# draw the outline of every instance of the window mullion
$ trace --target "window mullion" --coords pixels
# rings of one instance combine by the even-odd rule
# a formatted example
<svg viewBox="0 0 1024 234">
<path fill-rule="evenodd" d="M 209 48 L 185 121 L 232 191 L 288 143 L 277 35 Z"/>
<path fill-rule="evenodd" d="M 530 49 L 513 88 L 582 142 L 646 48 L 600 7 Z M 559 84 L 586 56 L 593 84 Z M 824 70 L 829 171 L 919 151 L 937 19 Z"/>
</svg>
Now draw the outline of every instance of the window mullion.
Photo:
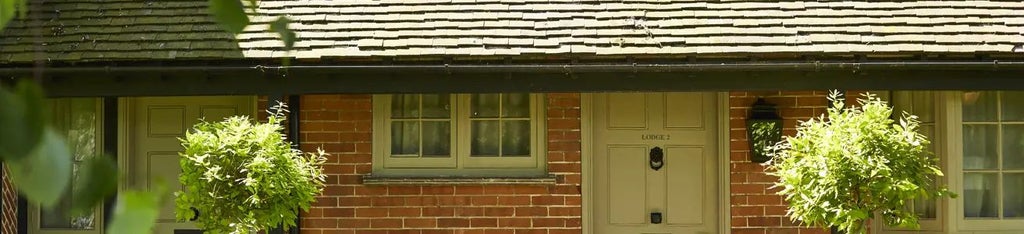
<svg viewBox="0 0 1024 234">
<path fill-rule="evenodd" d="M 497 144 L 498 150 L 498 156 L 499 158 L 503 157 L 503 135 L 504 130 L 503 117 L 504 117 L 502 112 L 504 103 L 504 98 L 505 94 L 499 94 L 498 107 L 497 123 L 498 125 L 498 140 Z"/>
<path fill-rule="evenodd" d="M 423 114 L 424 114 L 423 103 L 424 95 L 420 94 L 417 94 L 417 102 L 418 100 L 416 122 L 418 126 L 417 129 L 418 133 L 418 145 L 417 154 L 418 158 L 424 158 L 424 147 L 423 143 L 424 139 L 423 129 L 425 128 Z"/>
<path fill-rule="evenodd" d="M 455 94 L 456 108 L 456 115 L 454 119 L 460 122 L 454 123 L 456 126 L 457 136 L 453 138 L 455 142 L 457 151 L 456 156 L 457 164 L 456 168 L 461 169 L 465 166 L 463 165 L 471 151 L 470 147 L 472 146 L 471 139 L 472 141 L 471 132 L 472 119 L 470 119 L 471 111 L 469 105 L 469 94 Z"/>
<path fill-rule="evenodd" d="M 1003 208 L 1003 185 L 1002 180 L 1003 174 L 1001 171 L 1003 167 L 1003 149 L 1002 142 L 1003 135 L 1002 112 L 1002 92 L 996 92 L 996 114 L 995 118 L 997 122 L 996 150 L 997 154 L 996 181 L 997 189 L 996 193 L 997 203 L 997 215 L 1000 220 L 1004 219 Z"/>
</svg>

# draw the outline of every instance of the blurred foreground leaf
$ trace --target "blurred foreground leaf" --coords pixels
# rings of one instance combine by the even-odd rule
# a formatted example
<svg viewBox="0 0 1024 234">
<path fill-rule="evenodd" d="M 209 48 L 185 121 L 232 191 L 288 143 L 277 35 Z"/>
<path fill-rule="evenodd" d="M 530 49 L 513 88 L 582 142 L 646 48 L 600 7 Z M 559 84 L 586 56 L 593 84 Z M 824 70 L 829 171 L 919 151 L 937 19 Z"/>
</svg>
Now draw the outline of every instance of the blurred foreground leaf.
<svg viewBox="0 0 1024 234">
<path fill-rule="evenodd" d="M 53 207 L 64 193 L 71 179 L 72 165 L 69 148 L 62 137 L 55 130 L 47 128 L 44 132 L 43 140 L 29 156 L 17 161 L 7 161 L 10 177 L 19 192 L 23 194 L 32 202 L 37 203 L 46 208 Z"/>
<path fill-rule="evenodd" d="M 74 213 L 85 212 L 91 211 L 96 204 L 101 204 L 104 199 L 116 191 L 118 175 L 116 163 L 109 157 L 105 155 L 101 155 L 92 158 L 87 161 L 80 167 L 77 178 L 75 180 L 76 187 L 74 193 L 75 206 L 73 208 Z"/>
<path fill-rule="evenodd" d="M 166 190 L 164 185 L 158 185 L 151 188 L 150 191 L 138 191 L 132 190 L 119 194 L 115 207 L 112 221 L 107 230 L 107 234 L 140 234 L 151 233 L 159 213 L 158 209 L 160 200 Z"/>
<path fill-rule="evenodd" d="M 7 161 L 19 161 L 34 151 L 43 139 L 44 130 L 47 123 L 45 97 L 40 87 L 30 81 L 21 81 L 12 91 L 0 90 L 0 107 L 4 111 L 0 111 L 0 157 Z"/>
<path fill-rule="evenodd" d="M 229 32 L 233 34 L 238 34 L 242 32 L 246 26 L 250 23 L 249 19 L 244 10 L 244 7 L 241 1 L 237 0 L 209 0 L 209 11 L 217 22 Z"/>
<path fill-rule="evenodd" d="M 281 16 L 270 24 L 270 30 L 278 34 L 279 34 L 280 38 L 284 44 L 287 51 L 292 49 L 297 38 L 295 32 L 289 28 L 290 19 L 284 16 Z"/>
</svg>

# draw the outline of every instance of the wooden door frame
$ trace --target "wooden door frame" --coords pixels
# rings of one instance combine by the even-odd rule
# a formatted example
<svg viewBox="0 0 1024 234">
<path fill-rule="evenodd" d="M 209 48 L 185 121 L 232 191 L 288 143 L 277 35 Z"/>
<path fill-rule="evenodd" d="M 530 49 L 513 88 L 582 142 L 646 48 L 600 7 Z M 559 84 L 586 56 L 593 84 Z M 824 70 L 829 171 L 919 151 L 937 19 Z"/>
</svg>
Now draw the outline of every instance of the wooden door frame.
<svg viewBox="0 0 1024 234">
<path fill-rule="evenodd" d="M 729 96 L 727 92 L 716 92 L 717 123 L 718 173 L 718 211 L 718 233 L 729 233 L 731 228 L 729 177 L 730 173 L 729 140 Z M 592 193 L 593 195 L 593 164 L 592 160 L 593 134 L 593 93 L 581 93 L 581 131 L 582 199 L 582 226 L 583 234 L 593 234 L 594 230 Z"/>
</svg>

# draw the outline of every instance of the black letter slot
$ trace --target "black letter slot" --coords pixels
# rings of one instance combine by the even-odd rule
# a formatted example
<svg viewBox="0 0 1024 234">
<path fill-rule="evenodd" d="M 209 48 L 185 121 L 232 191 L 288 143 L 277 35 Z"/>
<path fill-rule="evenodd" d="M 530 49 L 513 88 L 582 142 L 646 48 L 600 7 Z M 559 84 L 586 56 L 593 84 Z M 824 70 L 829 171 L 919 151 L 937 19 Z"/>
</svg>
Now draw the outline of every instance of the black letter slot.
<svg viewBox="0 0 1024 234">
<path fill-rule="evenodd" d="M 651 223 L 654 224 L 658 224 L 662 223 L 662 213 L 660 212 L 652 212 L 650 215 Z"/>
</svg>

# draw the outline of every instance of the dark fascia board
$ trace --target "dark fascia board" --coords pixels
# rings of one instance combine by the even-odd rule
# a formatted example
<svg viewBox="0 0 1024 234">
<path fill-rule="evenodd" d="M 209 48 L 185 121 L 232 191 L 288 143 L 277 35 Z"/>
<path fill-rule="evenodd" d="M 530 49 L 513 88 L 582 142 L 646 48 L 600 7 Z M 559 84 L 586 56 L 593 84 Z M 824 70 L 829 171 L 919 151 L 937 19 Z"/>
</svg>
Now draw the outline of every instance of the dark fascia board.
<svg viewBox="0 0 1024 234">
<path fill-rule="evenodd" d="M 1024 89 L 1024 61 L 946 61 L 880 62 L 752 62 L 706 63 L 612 64 L 493 64 L 459 65 L 307 65 L 285 67 L 273 66 L 192 66 L 72 67 L 47 69 L 43 83 L 52 97 L 91 96 L 154 96 L 288 94 L 371 93 L 426 93 L 445 92 L 468 93 L 513 92 L 595 92 L 618 91 L 724 91 L 845 89 L 854 90 L 997 90 Z M 31 72 L 30 68 L 0 68 L 0 74 L 15 76 Z"/>
</svg>

